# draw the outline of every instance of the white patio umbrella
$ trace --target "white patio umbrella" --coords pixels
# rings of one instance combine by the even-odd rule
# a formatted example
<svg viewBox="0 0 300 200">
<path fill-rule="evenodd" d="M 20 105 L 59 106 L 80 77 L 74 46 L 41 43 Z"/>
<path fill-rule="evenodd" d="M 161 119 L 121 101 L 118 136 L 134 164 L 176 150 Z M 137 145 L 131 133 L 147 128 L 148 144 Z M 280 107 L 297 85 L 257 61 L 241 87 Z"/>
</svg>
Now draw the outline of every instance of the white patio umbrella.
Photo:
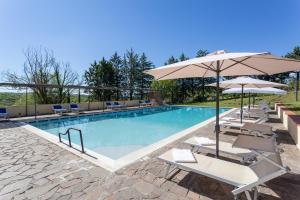
<svg viewBox="0 0 300 200">
<path fill-rule="evenodd" d="M 267 87 L 265 88 L 244 88 L 244 93 L 249 93 L 249 109 L 250 107 L 250 94 L 269 94 L 284 95 L 288 93 L 284 90 L 282 90 L 277 88 Z M 240 88 L 232 88 L 225 90 L 221 93 L 226 94 L 238 94 L 242 93 L 242 89 Z M 254 96 L 253 98 L 253 107 L 254 105 Z"/>
<path fill-rule="evenodd" d="M 272 94 L 283 95 L 287 94 L 287 91 L 281 89 L 270 87 L 266 87 L 264 88 L 244 88 L 244 93 L 248 93 L 263 94 Z M 222 92 L 224 94 L 240 94 L 241 92 L 241 88 L 229 88 L 231 89 L 227 89 Z"/>
<path fill-rule="evenodd" d="M 202 57 L 191 59 L 145 71 L 145 73 L 152 75 L 157 80 L 163 80 L 198 77 L 216 77 L 217 82 L 216 101 L 216 123 L 215 127 L 216 133 L 216 156 L 219 157 L 219 129 L 220 131 L 219 122 L 219 80 L 220 76 L 230 76 L 253 75 L 268 75 L 285 72 L 300 70 L 300 61 L 298 60 L 277 57 L 265 52 L 261 53 L 228 53 L 222 50 L 221 50 Z"/>
<path fill-rule="evenodd" d="M 253 88 L 272 87 L 282 87 L 287 86 L 287 85 L 274 82 L 266 81 L 252 78 L 248 77 L 238 77 L 236 78 L 220 82 L 219 85 L 220 88 L 240 88 L 241 90 L 241 98 L 240 121 L 242 124 L 243 114 L 243 103 L 244 89 L 247 88 Z M 210 84 L 207 86 L 216 86 L 216 83 L 212 83 L 214 84 Z"/>
</svg>

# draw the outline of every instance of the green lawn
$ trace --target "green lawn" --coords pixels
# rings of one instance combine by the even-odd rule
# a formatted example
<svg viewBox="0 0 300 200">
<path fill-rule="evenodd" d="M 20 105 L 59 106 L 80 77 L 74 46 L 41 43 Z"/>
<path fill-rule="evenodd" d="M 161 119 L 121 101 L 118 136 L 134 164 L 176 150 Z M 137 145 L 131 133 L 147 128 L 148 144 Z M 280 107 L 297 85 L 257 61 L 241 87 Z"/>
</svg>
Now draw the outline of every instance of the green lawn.
<svg viewBox="0 0 300 200">
<path fill-rule="evenodd" d="M 300 114 L 300 96 L 298 102 L 295 101 L 295 97 L 294 92 L 290 92 L 286 95 L 257 95 L 256 98 L 256 105 L 259 101 L 263 100 L 267 101 L 271 107 L 273 107 L 275 102 L 280 102 L 284 103 L 293 110 L 299 114 Z M 220 106 L 223 107 L 240 107 L 241 98 L 236 98 L 236 99 L 224 100 L 220 101 Z M 209 101 L 211 102 L 201 102 L 185 103 L 185 105 L 189 105 L 208 106 L 215 106 L 215 102 L 213 101 Z M 248 105 L 248 97 L 245 97 L 244 100 L 244 105 Z M 251 99 L 251 105 L 252 103 L 252 97 Z"/>
</svg>

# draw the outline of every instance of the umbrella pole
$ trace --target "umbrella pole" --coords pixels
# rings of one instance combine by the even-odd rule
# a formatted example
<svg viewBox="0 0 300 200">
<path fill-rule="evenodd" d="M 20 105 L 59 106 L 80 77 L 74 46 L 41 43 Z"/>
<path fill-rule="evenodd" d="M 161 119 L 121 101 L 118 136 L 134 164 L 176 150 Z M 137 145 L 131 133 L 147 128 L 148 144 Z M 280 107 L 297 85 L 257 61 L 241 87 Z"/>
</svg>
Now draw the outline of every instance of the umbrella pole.
<svg viewBox="0 0 300 200">
<path fill-rule="evenodd" d="M 244 90 L 244 86 L 242 83 L 241 87 L 242 86 L 241 100 L 241 104 L 240 117 L 240 123 L 242 123 L 243 113 L 243 102 Z"/>
<path fill-rule="evenodd" d="M 216 156 L 218 159 L 219 155 L 219 134 L 220 130 L 219 121 L 219 86 L 220 70 L 220 63 L 221 62 L 217 61 L 217 68 L 216 73 L 217 77 L 216 90 L 216 122 L 215 126 L 216 138 Z"/>
<path fill-rule="evenodd" d="M 250 110 L 251 104 L 250 106 L 251 102 L 251 98 L 250 100 L 251 96 L 250 98 L 250 91 L 248 94 L 248 110 Z"/>
<path fill-rule="evenodd" d="M 297 70 L 296 75 L 295 90 L 295 95 L 296 101 L 298 101 L 298 97 L 299 83 L 299 73 Z"/>
</svg>

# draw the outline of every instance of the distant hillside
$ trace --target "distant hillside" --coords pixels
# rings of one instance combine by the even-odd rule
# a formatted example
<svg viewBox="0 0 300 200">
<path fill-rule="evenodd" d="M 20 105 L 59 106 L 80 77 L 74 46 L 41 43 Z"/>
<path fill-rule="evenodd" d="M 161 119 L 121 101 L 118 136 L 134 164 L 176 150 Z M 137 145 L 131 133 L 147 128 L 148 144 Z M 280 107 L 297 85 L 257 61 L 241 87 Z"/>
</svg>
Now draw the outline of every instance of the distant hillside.
<svg viewBox="0 0 300 200">
<path fill-rule="evenodd" d="M 1 92 L 0 95 L 0 106 L 7 106 L 16 105 L 16 104 L 21 102 L 19 101 L 23 95 L 22 93 L 15 93 L 5 92 Z M 24 103 L 25 105 L 25 102 Z"/>
<path fill-rule="evenodd" d="M 8 106 L 21 105 L 25 105 L 26 103 L 26 97 L 25 93 L 6 92 L 0 92 L 0 106 Z M 27 102 L 28 100 L 28 105 L 33 104 L 34 104 L 34 100 L 33 95 L 32 93 L 28 93 Z M 78 100 L 78 99 L 77 95 L 72 95 L 71 98 L 71 102 L 77 102 Z M 86 95 L 81 95 L 81 102 L 87 102 L 88 100 Z"/>
</svg>

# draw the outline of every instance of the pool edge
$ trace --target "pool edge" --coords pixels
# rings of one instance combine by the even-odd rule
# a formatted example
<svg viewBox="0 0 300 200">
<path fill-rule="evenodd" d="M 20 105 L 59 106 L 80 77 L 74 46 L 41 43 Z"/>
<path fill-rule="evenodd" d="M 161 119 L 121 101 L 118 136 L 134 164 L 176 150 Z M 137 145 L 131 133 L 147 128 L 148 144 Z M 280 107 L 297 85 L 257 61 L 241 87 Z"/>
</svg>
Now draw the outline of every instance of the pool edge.
<svg viewBox="0 0 300 200">
<path fill-rule="evenodd" d="M 22 127 L 31 132 L 47 140 L 80 157 L 98 166 L 103 168 L 108 171 L 112 173 L 129 165 L 135 162 L 160 149 L 165 146 L 170 144 L 192 133 L 202 127 L 216 120 L 214 116 L 202 122 L 201 122 L 181 131 L 159 141 L 128 154 L 116 160 L 107 157 L 90 150 L 87 150 L 87 153 L 97 158 L 96 159 L 69 147 L 66 145 L 58 141 L 58 137 L 50 134 L 43 130 L 42 130 L 24 122 L 15 122 L 23 125 Z M 221 117 L 230 113 L 238 108 L 232 108 L 220 114 L 220 118 Z"/>
</svg>

